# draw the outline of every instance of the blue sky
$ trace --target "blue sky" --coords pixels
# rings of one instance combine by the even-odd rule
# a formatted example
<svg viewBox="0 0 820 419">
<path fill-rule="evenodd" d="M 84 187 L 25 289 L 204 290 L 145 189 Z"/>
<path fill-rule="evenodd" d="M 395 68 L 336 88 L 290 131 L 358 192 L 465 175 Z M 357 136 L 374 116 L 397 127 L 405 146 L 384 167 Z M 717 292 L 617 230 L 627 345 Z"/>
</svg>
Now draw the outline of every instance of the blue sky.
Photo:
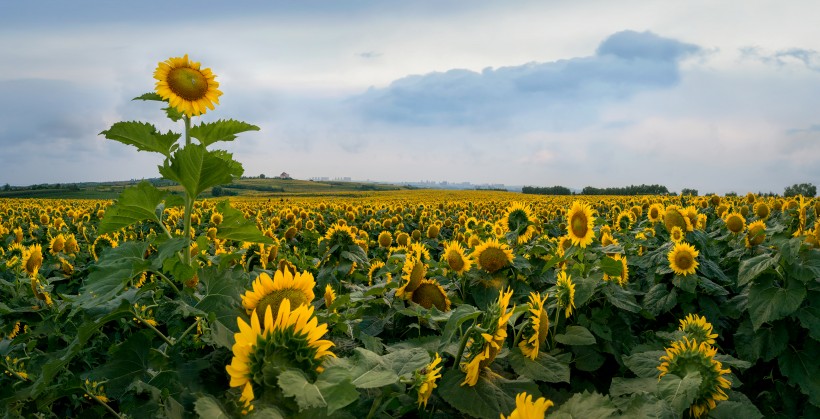
<svg viewBox="0 0 820 419">
<path fill-rule="evenodd" d="M 185 54 L 213 70 L 223 92 L 220 105 L 203 119 L 236 118 L 262 127 L 226 146 L 252 175 L 287 172 L 298 178 L 321 176 L 390 181 L 436 180 L 574 187 L 660 183 L 674 190 L 689 187 L 705 192 L 783 191 L 784 186 L 804 182 L 820 183 L 820 28 L 811 18 L 820 15 L 820 2 L 706 1 L 657 2 L 645 1 L 245 1 L 137 1 L 53 1 L 0 2 L 0 141 L 0 184 L 117 180 L 157 176 L 158 158 L 96 135 L 118 120 L 144 120 L 169 130 L 182 128 L 164 120 L 156 104 L 129 100 L 153 89 L 152 73 L 159 61 Z"/>
</svg>

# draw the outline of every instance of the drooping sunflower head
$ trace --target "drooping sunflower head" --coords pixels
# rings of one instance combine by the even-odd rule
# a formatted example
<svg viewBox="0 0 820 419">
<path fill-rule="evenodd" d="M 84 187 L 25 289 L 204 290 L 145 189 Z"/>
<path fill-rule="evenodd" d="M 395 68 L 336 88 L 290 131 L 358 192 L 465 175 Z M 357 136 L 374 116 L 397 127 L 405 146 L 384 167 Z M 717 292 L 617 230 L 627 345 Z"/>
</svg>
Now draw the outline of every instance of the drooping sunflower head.
<svg viewBox="0 0 820 419">
<path fill-rule="evenodd" d="M 61 252 L 65 249 L 66 240 L 63 234 L 59 234 L 52 238 L 49 244 L 49 252 L 55 255 Z"/>
<path fill-rule="evenodd" d="M 396 296 L 401 297 L 410 297 L 412 292 L 416 290 L 425 278 L 427 273 L 427 266 L 421 260 L 408 254 L 402 269 L 403 275 L 402 273 L 403 285 L 396 291 Z"/>
<path fill-rule="evenodd" d="M 552 401 L 541 397 L 533 401 L 533 396 L 526 393 L 525 391 L 516 395 L 516 408 L 511 412 L 509 416 L 505 416 L 501 415 L 501 419 L 545 419 L 546 411 L 555 404 Z"/>
<path fill-rule="evenodd" d="M 511 264 L 514 258 L 512 250 L 505 244 L 500 242 L 495 239 L 490 239 L 477 246 L 472 254 L 473 258 L 477 263 L 480 268 L 490 273 L 494 273 L 501 269 L 506 267 Z"/>
<path fill-rule="evenodd" d="M 698 263 L 696 259 L 699 253 L 692 245 L 684 242 L 674 243 L 674 246 L 667 256 L 670 266 L 674 273 L 681 275 L 690 275 L 695 274 Z"/>
<path fill-rule="evenodd" d="M 190 117 L 206 113 L 208 109 L 213 110 L 215 104 L 219 104 L 219 97 L 223 93 L 218 89 L 219 83 L 215 81 L 215 75 L 208 68 L 200 69 L 200 62 L 189 61 L 187 53 L 184 57 L 173 57 L 159 63 L 153 77 L 157 80 L 155 88 L 156 92 L 163 100 L 167 100 L 171 106 Z"/>
<path fill-rule="evenodd" d="M 619 241 L 612 236 L 611 234 L 607 233 L 603 233 L 601 236 L 601 246 L 604 247 L 611 245 L 618 245 Z"/>
<path fill-rule="evenodd" d="M 674 226 L 670 232 L 670 239 L 671 239 L 673 243 L 677 243 L 681 242 L 684 238 L 684 234 L 683 230 L 679 227 L 678 226 Z"/>
<path fill-rule="evenodd" d="M 445 312 L 449 311 L 451 306 L 451 302 L 447 296 L 446 292 L 435 279 L 423 279 L 419 285 L 411 293 L 410 300 L 428 309 L 434 306 L 440 311 Z"/>
<path fill-rule="evenodd" d="M 710 345 L 714 345 L 717 334 L 713 333 L 713 325 L 707 321 L 705 317 L 690 313 L 684 319 L 680 320 L 680 325 L 678 330 L 683 331 L 688 338 L 699 342 L 704 342 Z"/>
<path fill-rule="evenodd" d="M 308 272 L 297 273 L 293 274 L 289 269 L 275 271 L 273 279 L 266 273 L 260 273 L 252 285 L 252 289 L 245 292 L 241 297 L 243 306 L 248 314 L 253 312 L 262 313 L 269 307 L 276 313 L 284 301 L 289 301 L 290 306 L 295 308 L 304 305 L 310 305 L 315 297 L 314 291 L 315 281 L 312 274 Z"/>
<path fill-rule="evenodd" d="M 418 397 L 417 401 L 420 408 L 423 404 L 425 408 L 429 399 L 433 391 L 437 386 L 436 382 L 441 376 L 440 372 L 442 368 L 440 364 L 442 359 L 437 352 L 431 363 L 420 369 L 414 372 L 414 386 L 417 390 Z"/>
<path fill-rule="evenodd" d="M 575 303 L 574 299 L 575 295 L 575 286 L 570 275 L 567 275 L 566 271 L 560 271 L 557 277 L 556 290 L 556 294 L 558 306 L 560 308 L 564 308 L 567 319 L 571 316 L 572 312 L 575 307 Z"/>
<path fill-rule="evenodd" d="M 34 244 L 26 248 L 22 258 L 23 267 L 28 275 L 32 278 L 36 277 L 43 263 L 42 247 L 38 244 Z"/>
<path fill-rule="evenodd" d="M 609 281 L 615 278 L 620 286 L 625 287 L 628 282 L 629 272 L 626 257 L 620 254 L 613 254 L 612 259 L 621 263 L 621 272 L 619 276 L 611 277 L 605 273 L 603 279 L 605 281 Z"/>
<path fill-rule="evenodd" d="M 724 389 L 730 388 L 731 383 L 723 376 L 730 373 L 730 369 L 724 369 L 721 362 L 714 359 L 717 350 L 705 342 L 699 342 L 684 336 L 682 340 L 673 342 L 671 347 L 666 347 L 666 354 L 660 358 L 661 363 L 657 368 L 660 372 L 659 379 L 668 373 L 683 378 L 690 372 L 699 371 L 701 378 L 701 383 L 698 389 L 698 394 L 690 408 L 690 416 L 698 418 L 717 406 L 715 402 L 728 399 Z"/>
<path fill-rule="evenodd" d="M 471 258 L 465 255 L 465 250 L 458 241 L 451 241 L 446 244 L 442 253 L 442 258 L 448 265 L 450 269 L 460 275 L 470 270 L 472 266 L 472 262 Z"/>
<path fill-rule="evenodd" d="M 503 225 L 508 232 L 515 232 L 517 235 L 517 244 L 525 243 L 532 239 L 536 232 L 534 224 L 535 218 L 529 206 L 520 202 L 513 202 L 507 209 L 502 221 Z"/>
<path fill-rule="evenodd" d="M 108 235 L 99 235 L 94 241 L 91 247 L 91 253 L 95 260 L 98 260 L 102 253 L 104 249 L 111 248 L 116 248 L 118 245 L 118 241 L 114 238 Z"/>
<path fill-rule="evenodd" d="M 507 323 L 514 310 L 509 308 L 509 302 L 513 294 L 512 290 L 501 290 L 497 301 L 489 305 L 482 315 L 480 325 L 486 332 L 476 330 L 472 331 L 465 346 L 465 354 L 460 364 L 460 369 L 467 374 L 461 385 L 476 386 L 480 372 L 494 361 L 507 337 Z"/>
<path fill-rule="evenodd" d="M 538 357 L 540 346 L 544 344 L 550 325 L 545 305 L 548 295 L 541 297 L 537 292 L 531 292 L 529 296 L 528 310 L 529 314 L 528 322 L 522 334 L 522 338 L 518 345 L 524 355 L 534 360 Z"/>
<path fill-rule="evenodd" d="M 16 242 L 12 242 L 9 246 L 4 258 L 5 260 L 6 267 L 11 268 L 16 267 L 21 265 L 23 260 L 26 253 L 26 247 L 21 244 Z"/>
<path fill-rule="evenodd" d="M 325 288 L 324 296 L 325 307 L 328 308 L 332 305 L 336 298 L 336 294 L 330 284 L 327 284 Z"/>
<path fill-rule="evenodd" d="M 592 242 L 594 235 L 593 227 L 594 221 L 592 210 L 588 204 L 579 201 L 575 201 L 566 216 L 567 222 L 567 232 L 574 245 L 584 248 Z"/>
<path fill-rule="evenodd" d="M 729 213 L 724 217 L 724 221 L 727 227 L 731 232 L 736 234 L 742 232 L 746 226 L 745 222 L 745 218 L 739 213 Z"/>
<path fill-rule="evenodd" d="M 745 239 L 746 247 L 750 248 L 757 245 L 761 244 L 764 240 L 766 236 L 766 224 L 762 220 L 758 220 L 749 224 L 747 234 Z"/>
<path fill-rule="evenodd" d="M 226 366 L 226 370 L 230 376 L 230 387 L 244 387 L 241 400 L 246 403 L 246 409 L 254 397 L 254 386 L 261 391 L 268 390 L 265 381 L 274 378 L 287 369 L 298 369 L 313 377 L 322 370 L 321 364 L 326 357 L 336 357 L 329 349 L 335 344 L 329 341 L 320 339 L 327 333 L 327 324 L 318 324 L 312 305 L 303 305 L 291 310 L 290 300 L 283 300 L 277 315 L 273 316 L 270 306 L 265 307 L 265 315 L 261 316 L 255 311 L 251 313 L 250 324 L 237 317 L 239 332 L 235 334 L 235 343 L 232 348 L 233 357 L 230 365 Z"/>
</svg>

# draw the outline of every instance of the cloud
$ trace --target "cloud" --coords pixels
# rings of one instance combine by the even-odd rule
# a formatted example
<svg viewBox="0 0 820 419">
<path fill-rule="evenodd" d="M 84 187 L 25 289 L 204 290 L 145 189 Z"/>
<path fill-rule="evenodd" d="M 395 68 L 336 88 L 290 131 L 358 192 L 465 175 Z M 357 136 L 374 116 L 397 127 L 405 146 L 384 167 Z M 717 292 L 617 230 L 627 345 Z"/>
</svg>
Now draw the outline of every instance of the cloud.
<svg viewBox="0 0 820 419">
<path fill-rule="evenodd" d="M 373 51 L 367 51 L 365 52 L 359 53 L 358 56 L 365 59 L 375 59 L 381 57 L 383 54 L 379 52 Z"/>
<path fill-rule="evenodd" d="M 700 51 L 700 47 L 647 32 L 624 31 L 613 34 L 600 44 L 595 55 L 541 63 L 534 62 L 518 66 L 487 68 L 480 72 L 459 69 L 405 77 L 395 81 L 385 88 L 372 88 L 352 101 L 368 119 L 396 124 L 424 126 L 497 125 L 531 118 L 541 113 L 542 124 L 558 129 L 573 129 L 586 124 L 595 118 L 598 106 L 603 103 L 626 99 L 642 91 L 672 87 L 680 80 L 679 64 L 681 60 Z"/>
<path fill-rule="evenodd" d="M 758 47 L 744 47 L 739 49 L 742 57 L 755 60 L 780 67 L 798 63 L 811 70 L 820 72 L 820 52 L 811 49 L 797 48 L 790 48 L 774 51 L 776 52 L 766 52 Z"/>
</svg>

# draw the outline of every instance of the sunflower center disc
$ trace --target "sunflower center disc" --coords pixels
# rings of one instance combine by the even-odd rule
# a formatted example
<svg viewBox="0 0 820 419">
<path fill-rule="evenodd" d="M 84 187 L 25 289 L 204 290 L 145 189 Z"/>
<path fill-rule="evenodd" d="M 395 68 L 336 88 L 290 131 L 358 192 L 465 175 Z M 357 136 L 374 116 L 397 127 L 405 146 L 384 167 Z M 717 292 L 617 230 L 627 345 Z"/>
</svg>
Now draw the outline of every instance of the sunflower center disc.
<svg viewBox="0 0 820 419">
<path fill-rule="evenodd" d="M 587 230 L 587 221 L 585 216 L 578 214 L 572 218 L 571 225 L 572 230 L 574 235 L 581 238 L 585 237 Z"/>
<path fill-rule="evenodd" d="M 208 84 L 206 79 L 200 71 L 189 68 L 184 67 L 172 69 L 168 75 L 168 83 L 169 87 L 174 93 L 183 98 L 190 101 L 194 101 L 203 98 L 208 89 Z"/>
<path fill-rule="evenodd" d="M 275 291 L 259 300 L 257 308 L 257 314 L 261 323 L 264 323 L 264 318 L 267 307 L 271 308 L 273 318 L 276 319 L 281 303 L 284 299 L 288 299 L 292 310 L 300 306 L 308 303 L 306 296 L 303 291 L 295 289 L 284 289 Z"/>
<path fill-rule="evenodd" d="M 689 253 L 680 252 L 676 257 L 676 263 L 681 270 L 688 270 L 691 268 L 693 260 Z"/>
<path fill-rule="evenodd" d="M 447 261 L 450 268 L 456 271 L 461 271 L 464 266 L 464 262 L 460 254 L 456 251 L 450 251 L 447 256 Z"/>
<path fill-rule="evenodd" d="M 507 265 L 508 261 L 506 254 L 503 250 L 496 248 L 488 248 L 480 254 L 479 259 L 480 266 L 488 272 L 493 273 Z"/>
</svg>

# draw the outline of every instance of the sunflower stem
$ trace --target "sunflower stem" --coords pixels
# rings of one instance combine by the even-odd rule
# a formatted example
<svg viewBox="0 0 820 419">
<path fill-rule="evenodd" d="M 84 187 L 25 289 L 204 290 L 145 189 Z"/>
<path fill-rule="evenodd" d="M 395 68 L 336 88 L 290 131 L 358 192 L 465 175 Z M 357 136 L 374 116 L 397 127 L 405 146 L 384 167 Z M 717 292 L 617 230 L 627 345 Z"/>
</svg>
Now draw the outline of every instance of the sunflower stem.
<svg viewBox="0 0 820 419">
<path fill-rule="evenodd" d="M 513 348 L 517 347 L 519 341 L 524 329 L 525 329 L 527 325 L 531 324 L 531 323 L 530 319 L 528 321 L 524 323 L 516 333 L 514 339 L 513 344 Z"/>
<path fill-rule="evenodd" d="M 175 285 L 172 281 L 160 272 L 156 271 L 151 271 L 151 273 L 159 277 L 165 282 L 173 288 L 178 295 L 182 292 Z"/>
<path fill-rule="evenodd" d="M 174 341 L 171 340 L 155 327 L 145 320 L 136 312 L 134 314 L 138 321 L 151 329 L 163 340 L 170 346 L 174 346 Z"/>
<path fill-rule="evenodd" d="M 473 324 L 462 337 L 457 354 L 455 358 L 455 362 L 452 369 L 458 369 L 464 351 L 467 343 L 473 331 L 478 329 L 478 326 L 475 324 Z"/>
<path fill-rule="evenodd" d="M 556 311 L 554 324 L 553 328 L 553 332 L 551 338 L 551 349 L 555 347 L 555 336 L 557 332 L 557 328 L 560 314 L 560 308 L 559 304 L 556 303 Z"/>
<path fill-rule="evenodd" d="M 381 404 L 383 396 L 383 393 L 382 393 L 374 400 L 370 410 L 366 418 L 369 419 L 373 418 L 378 408 Z"/>
<path fill-rule="evenodd" d="M 175 341 L 179 342 L 192 330 L 197 326 L 198 322 L 199 321 L 195 321 L 192 325 L 187 328 Z"/>
<path fill-rule="evenodd" d="M 121 419 L 125 418 L 117 412 L 106 403 L 90 392 L 88 392 L 88 394 L 91 398 L 104 407 L 112 414 L 116 417 Z"/>
<path fill-rule="evenodd" d="M 185 145 L 187 146 L 191 144 L 191 138 L 190 134 L 191 122 L 190 117 L 186 115 L 183 115 L 183 118 L 185 126 L 185 141 L 186 141 Z"/>
</svg>

